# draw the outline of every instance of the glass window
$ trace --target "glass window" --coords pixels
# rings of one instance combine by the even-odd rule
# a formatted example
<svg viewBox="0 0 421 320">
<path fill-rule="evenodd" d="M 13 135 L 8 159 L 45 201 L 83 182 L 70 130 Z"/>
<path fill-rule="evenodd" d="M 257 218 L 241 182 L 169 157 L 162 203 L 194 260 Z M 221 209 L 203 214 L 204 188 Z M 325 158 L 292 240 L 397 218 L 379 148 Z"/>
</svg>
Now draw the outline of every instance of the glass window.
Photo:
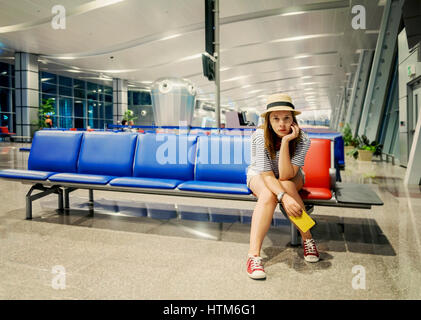
<svg viewBox="0 0 421 320">
<path fill-rule="evenodd" d="M 98 104 L 99 114 L 99 118 L 104 119 L 105 116 L 104 111 L 104 104 L 105 103 L 101 102 Z"/>
<path fill-rule="evenodd" d="M 90 91 L 94 91 L 92 90 L 98 91 L 98 84 L 89 82 L 87 82 L 87 90 Z"/>
<path fill-rule="evenodd" d="M 7 113 L 1 113 L 0 111 L 0 122 L 1 126 L 5 126 L 9 127 L 10 120 L 11 114 Z"/>
<path fill-rule="evenodd" d="M 90 127 L 93 128 L 98 129 L 99 127 L 99 119 L 89 119 L 88 122 L 90 123 Z"/>
<path fill-rule="evenodd" d="M 112 120 L 113 120 L 113 104 L 111 103 L 105 103 L 105 119 Z"/>
<path fill-rule="evenodd" d="M 72 88 L 68 87 L 64 87 L 60 86 L 59 89 L 59 95 L 66 96 L 67 96 L 71 97 L 72 95 Z"/>
<path fill-rule="evenodd" d="M 72 118 L 70 117 L 59 117 L 59 127 L 62 128 L 72 128 Z"/>
<path fill-rule="evenodd" d="M 42 83 L 57 84 L 57 75 L 51 73 L 45 72 L 41 72 L 40 74 L 41 80 L 40 80 Z"/>
<path fill-rule="evenodd" d="M 131 105 L 151 105 L 151 97 L 149 92 L 145 91 L 128 91 L 128 104 Z"/>
<path fill-rule="evenodd" d="M 86 98 L 85 94 L 85 90 L 81 89 L 79 89 L 75 88 L 74 91 L 74 97 L 75 97 L 79 98 L 84 99 Z"/>
<path fill-rule="evenodd" d="M 75 128 L 85 128 L 85 119 L 81 118 L 74 118 L 74 122 Z"/>
<path fill-rule="evenodd" d="M 87 96 L 88 99 L 93 100 L 98 100 L 98 95 L 96 91 L 95 92 L 91 91 L 88 91 Z"/>
<path fill-rule="evenodd" d="M 12 77 L 10 77 L 4 74 L 5 75 L 1 74 L 5 71 L 1 72 L 0 73 L 0 86 L 3 87 L 12 87 L 12 81 L 11 83 Z"/>
<path fill-rule="evenodd" d="M 85 89 L 85 81 L 77 79 L 73 79 L 73 87 L 76 88 L 81 89 Z"/>
<path fill-rule="evenodd" d="M 107 126 L 108 129 L 108 125 L 113 125 L 113 120 L 111 120 L 105 119 L 104 122 L 104 126 Z"/>
<path fill-rule="evenodd" d="M 54 115 L 54 116 L 51 117 L 53 124 L 52 126 L 56 128 L 59 127 L 58 124 L 59 117 L 58 117 Z"/>
<path fill-rule="evenodd" d="M 43 93 L 54 94 L 54 95 L 57 94 L 57 86 L 55 85 L 44 82 L 42 82 L 42 91 Z"/>
<path fill-rule="evenodd" d="M 62 117 L 72 117 L 73 109 L 73 99 L 70 98 L 66 99 L 60 98 L 59 101 L 59 111 L 60 111 L 59 115 Z"/>
<path fill-rule="evenodd" d="M 64 86 L 71 87 L 72 85 L 72 79 L 67 77 L 59 76 L 59 85 Z"/>
<path fill-rule="evenodd" d="M 113 92 L 112 87 L 106 86 L 104 86 L 104 93 L 112 96 Z"/>
<path fill-rule="evenodd" d="M 129 107 L 131 105 L 133 105 L 133 91 L 128 91 L 128 103 Z"/>
<path fill-rule="evenodd" d="M 133 96 L 132 101 L 133 102 L 129 105 L 140 105 L 140 92 L 131 92 Z"/>
<path fill-rule="evenodd" d="M 113 102 L 113 96 L 111 95 L 112 96 L 108 95 L 105 95 L 105 102 Z"/>
<path fill-rule="evenodd" d="M 74 104 L 74 115 L 75 117 L 79 117 L 81 118 L 85 117 L 85 109 L 86 101 L 82 100 L 75 99 Z"/>
<path fill-rule="evenodd" d="M 149 105 L 153 104 L 151 102 L 151 96 L 149 92 L 147 92 L 143 91 L 145 92 L 140 92 L 140 105 Z"/>
<path fill-rule="evenodd" d="M 94 124 L 93 121 L 95 121 L 91 118 L 88 118 L 88 125 L 90 128 L 94 128 Z"/>
<path fill-rule="evenodd" d="M 0 74 L 2 74 L 4 72 L 9 73 L 9 66 L 10 66 L 9 64 L 0 62 Z"/>
<path fill-rule="evenodd" d="M 4 89 L 0 88 L 0 111 L 3 112 L 10 112 L 10 107 L 11 91 L 13 92 L 12 90 L 8 89 Z"/>
<path fill-rule="evenodd" d="M 88 100 L 88 117 L 89 119 L 94 118 L 99 118 L 99 109 L 98 102 L 90 100 Z"/>
<path fill-rule="evenodd" d="M 98 100 L 98 85 L 94 83 L 87 82 L 87 98 L 93 100 Z"/>
</svg>

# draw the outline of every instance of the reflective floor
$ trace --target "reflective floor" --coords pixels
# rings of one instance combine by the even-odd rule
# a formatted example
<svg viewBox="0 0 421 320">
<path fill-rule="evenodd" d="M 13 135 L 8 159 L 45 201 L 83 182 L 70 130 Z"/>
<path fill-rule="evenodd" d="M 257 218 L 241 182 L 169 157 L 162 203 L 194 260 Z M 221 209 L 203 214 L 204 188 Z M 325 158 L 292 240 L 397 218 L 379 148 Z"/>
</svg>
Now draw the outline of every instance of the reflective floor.
<svg viewBox="0 0 421 320">
<path fill-rule="evenodd" d="M 421 192 L 419 186 L 408 188 L 402 185 L 405 169 L 385 162 L 374 161 L 370 163 L 347 159 L 346 170 L 341 172 L 343 181 L 369 184 L 386 204 L 369 210 L 316 207 L 313 214 L 317 224 L 312 230 L 321 254 L 321 261 L 315 264 L 304 262 L 302 249 L 289 246 L 289 225 L 280 213 L 276 211 L 273 224 L 264 242 L 262 251 L 267 277 L 266 281 L 253 281 L 246 276 L 245 265 L 249 239 L 250 217 L 255 203 L 233 201 L 132 194 L 94 191 L 95 211 L 93 217 L 88 210 L 88 191 L 78 190 L 71 193 L 71 209 L 69 214 L 57 214 L 57 195 L 51 195 L 33 202 L 33 221 L 25 221 L 25 196 L 31 186 L 0 179 L 0 299 L 421 299 L 421 291 Z M 0 142 L 0 168 L 26 168 L 28 152 L 18 150 L 29 145 Z"/>
</svg>

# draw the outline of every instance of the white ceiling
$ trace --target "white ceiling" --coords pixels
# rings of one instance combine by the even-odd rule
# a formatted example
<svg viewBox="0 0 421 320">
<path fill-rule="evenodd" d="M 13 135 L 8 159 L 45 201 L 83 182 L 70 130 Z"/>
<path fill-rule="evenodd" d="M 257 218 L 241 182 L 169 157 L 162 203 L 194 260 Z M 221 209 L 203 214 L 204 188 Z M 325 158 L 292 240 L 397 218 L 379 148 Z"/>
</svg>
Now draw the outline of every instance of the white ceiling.
<svg viewBox="0 0 421 320">
<path fill-rule="evenodd" d="M 221 84 L 221 104 L 235 106 L 240 109 L 264 109 L 265 96 L 276 91 L 289 92 L 298 110 L 316 110 L 333 108 L 336 96 L 353 76 L 356 70 L 359 56 L 358 49 L 375 49 L 383 8 L 376 0 L 318 0 L 220 0 Z M 0 46 L 2 58 L 13 57 L 15 51 L 29 52 L 40 55 L 40 69 L 52 72 L 85 78 L 115 77 L 124 79 L 145 86 L 162 77 L 188 78 L 197 86 L 200 99 L 214 99 L 215 85 L 203 76 L 201 55 L 205 50 L 204 0 L 59 0 L 66 10 L 66 30 L 54 30 L 51 24 L 52 15 L 51 8 L 58 3 L 52 0 L 0 0 Z M 351 10 L 356 3 L 366 8 L 367 30 L 354 30 L 350 24 L 354 15 Z"/>
</svg>

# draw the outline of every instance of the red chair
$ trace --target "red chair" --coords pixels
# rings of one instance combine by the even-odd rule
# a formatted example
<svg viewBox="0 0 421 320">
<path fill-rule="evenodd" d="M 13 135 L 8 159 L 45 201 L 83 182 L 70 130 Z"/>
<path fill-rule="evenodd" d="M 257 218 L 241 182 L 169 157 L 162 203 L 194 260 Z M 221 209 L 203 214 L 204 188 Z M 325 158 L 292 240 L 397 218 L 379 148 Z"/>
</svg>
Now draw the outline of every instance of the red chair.
<svg viewBox="0 0 421 320">
<path fill-rule="evenodd" d="M 331 185 L 331 179 L 329 170 L 331 167 L 331 141 L 326 139 L 318 139 L 312 138 L 310 147 L 306 156 L 305 163 L 303 169 L 305 173 L 305 183 L 300 193 L 303 199 L 304 200 L 309 199 L 328 200 L 332 198 Z"/>
<path fill-rule="evenodd" d="M 9 138 L 9 140 L 11 136 L 16 135 L 16 133 L 9 132 L 9 130 L 7 126 L 3 126 L 1 127 L 0 128 L 0 138 Z"/>
</svg>

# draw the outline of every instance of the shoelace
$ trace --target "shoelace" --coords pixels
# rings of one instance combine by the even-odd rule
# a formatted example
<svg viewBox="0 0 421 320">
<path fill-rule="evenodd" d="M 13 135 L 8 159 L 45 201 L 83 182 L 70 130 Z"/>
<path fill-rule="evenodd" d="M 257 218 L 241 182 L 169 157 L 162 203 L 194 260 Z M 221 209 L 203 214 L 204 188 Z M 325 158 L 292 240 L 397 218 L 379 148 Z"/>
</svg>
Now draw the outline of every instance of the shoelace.
<svg viewBox="0 0 421 320">
<path fill-rule="evenodd" d="M 314 240 L 312 239 L 307 239 L 306 241 L 305 239 L 304 245 L 306 252 L 312 254 L 316 254 L 317 252 L 317 251 Z"/>
<path fill-rule="evenodd" d="M 251 268 L 253 269 L 257 269 L 262 268 L 262 266 L 261 262 L 262 258 L 260 257 L 249 257 L 251 260 Z"/>
</svg>

